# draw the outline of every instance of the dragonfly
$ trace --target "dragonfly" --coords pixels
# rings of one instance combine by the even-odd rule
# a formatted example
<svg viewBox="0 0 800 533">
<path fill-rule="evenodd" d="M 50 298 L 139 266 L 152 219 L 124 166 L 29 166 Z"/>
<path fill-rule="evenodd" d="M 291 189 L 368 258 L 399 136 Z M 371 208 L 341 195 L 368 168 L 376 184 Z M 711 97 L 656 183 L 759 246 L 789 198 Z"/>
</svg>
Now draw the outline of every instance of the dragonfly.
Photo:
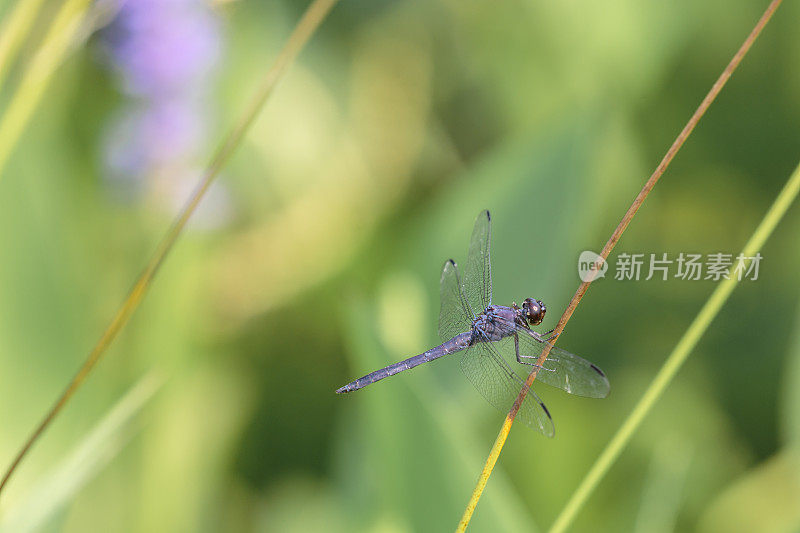
<svg viewBox="0 0 800 533">
<path fill-rule="evenodd" d="M 487 209 L 477 217 L 470 242 L 466 266 L 462 279 L 456 262 L 450 259 L 444 263 L 440 281 L 440 307 L 438 333 L 443 343 L 423 353 L 374 371 L 339 388 L 336 393 L 353 392 L 386 378 L 447 355 L 461 352 L 460 367 L 468 379 L 490 404 L 504 412 L 508 412 L 523 386 L 530 371 L 537 370 L 536 380 L 578 396 L 604 399 L 609 393 L 610 385 L 604 372 L 594 364 L 553 345 L 553 330 L 540 334 L 531 328 L 544 322 L 546 307 L 539 299 L 525 298 L 521 307 L 514 303 L 510 306 L 493 305 L 490 249 L 491 233 L 491 216 Z M 529 390 L 517 414 L 525 424 L 551 438 L 554 433 L 553 420 L 546 406 L 533 390 Z M 549 347 L 548 357 L 540 363 L 540 355 Z"/>
</svg>

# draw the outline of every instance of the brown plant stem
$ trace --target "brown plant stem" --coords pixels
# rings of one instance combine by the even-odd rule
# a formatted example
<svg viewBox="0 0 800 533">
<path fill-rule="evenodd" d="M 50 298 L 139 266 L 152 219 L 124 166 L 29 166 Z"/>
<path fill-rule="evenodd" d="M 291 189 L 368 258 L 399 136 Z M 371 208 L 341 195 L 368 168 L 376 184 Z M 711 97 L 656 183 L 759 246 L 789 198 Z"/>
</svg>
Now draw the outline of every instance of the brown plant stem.
<svg viewBox="0 0 800 533">
<path fill-rule="evenodd" d="M 598 267 L 602 266 L 648 195 L 652 190 L 695 127 L 724 86 L 780 4 L 782 0 L 772 0 L 761 17 L 714 84 L 664 156 L 662 160 L 640 191 L 601 251 L 600 256 L 591 272 L 596 273 Z M 537 374 L 538 368 L 533 368 L 505 420 L 483 468 L 478 481 L 456 530 L 460 532 L 465 531 L 507 438 L 516 415 Z M 589 287 L 595 276 L 591 274 L 590 279 L 581 283 L 567 306 L 554 331 L 557 340 Z M 546 346 L 538 361 L 539 368 L 550 353 L 550 347 Z"/>
</svg>

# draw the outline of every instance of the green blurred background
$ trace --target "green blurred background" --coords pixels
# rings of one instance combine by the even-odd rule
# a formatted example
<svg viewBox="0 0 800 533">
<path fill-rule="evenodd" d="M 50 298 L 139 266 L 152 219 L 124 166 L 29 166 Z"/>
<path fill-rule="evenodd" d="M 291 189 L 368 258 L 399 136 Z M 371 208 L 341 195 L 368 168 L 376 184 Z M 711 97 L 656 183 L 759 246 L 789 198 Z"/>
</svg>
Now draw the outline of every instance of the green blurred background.
<svg viewBox="0 0 800 533">
<path fill-rule="evenodd" d="M 599 250 L 649 174 L 767 5 L 763 2 L 725 1 L 418 2 L 342 0 L 275 93 L 218 183 L 225 206 L 189 228 L 168 259 L 140 309 L 95 372 L 22 465 L 0 505 L 0 529 L 7 531 L 447 531 L 455 527 L 503 419 L 461 376 L 457 358 L 446 358 L 344 397 L 332 392 L 347 381 L 436 344 L 439 269 L 447 257 L 463 262 L 474 218 L 483 207 L 492 210 L 495 302 L 504 303 L 534 295 L 548 303 L 547 329 L 552 328 L 579 282 L 575 266 L 581 250 Z M 0 458 L 4 467 L 78 368 L 169 224 L 176 202 L 165 201 L 157 187 L 137 195 L 115 186 L 103 161 L 109 121 L 128 99 L 104 52 L 113 36 L 113 23 L 69 57 L 49 89 L 0 181 Z M 741 284 L 621 458 L 577 518 L 574 531 L 798 531 L 800 525 L 800 321 L 797 274 L 800 263 L 800 217 L 795 205 L 765 247 L 759 280 Z M 800 144 L 799 4 L 788 1 L 776 15 L 634 220 L 614 253 L 738 252 L 797 163 Z M 556 437 L 548 440 L 521 425 L 515 426 L 473 519 L 471 531 L 532 531 L 547 528 L 714 288 L 712 281 L 616 281 L 608 277 L 592 286 L 558 343 L 604 368 L 613 386 L 609 399 L 588 401 L 537 385 L 555 420 Z M 209 127 L 192 165 L 199 169 L 239 112 L 307 4 L 238 0 L 210 6 L 221 31 L 221 55 L 208 86 Z"/>
</svg>

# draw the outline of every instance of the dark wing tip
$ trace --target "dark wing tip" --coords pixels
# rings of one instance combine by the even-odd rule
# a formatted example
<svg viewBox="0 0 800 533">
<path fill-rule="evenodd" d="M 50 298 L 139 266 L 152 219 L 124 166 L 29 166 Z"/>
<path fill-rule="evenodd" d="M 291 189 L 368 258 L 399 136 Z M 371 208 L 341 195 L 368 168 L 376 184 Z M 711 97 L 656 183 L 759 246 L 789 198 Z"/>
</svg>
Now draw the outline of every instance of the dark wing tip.
<svg viewBox="0 0 800 533">
<path fill-rule="evenodd" d="M 347 385 L 341 387 L 335 391 L 338 395 L 339 394 L 350 392 L 350 390 Z"/>
<path fill-rule="evenodd" d="M 590 363 L 590 367 L 595 371 L 602 377 L 607 379 L 606 376 L 603 371 L 592 363 Z"/>
<path fill-rule="evenodd" d="M 606 386 L 602 387 L 602 386 L 598 388 L 597 392 L 590 397 L 593 397 L 599 399 L 603 399 L 607 397 L 609 395 L 610 391 L 610 385 L 607 380 L 606 380 L 604 384 Z"/>
<path fill-rule="evenodd" d="M 605 385 L 599 392 L 595 397 L 599 398 L 603 398 L 607 397 L 610 391 L 610 384 L 604 372 L 598 367 L 592 363 L 590 363 L 590 367 L 600 376 L 601 376 Z"/>
<path fill-rule="evenodd" d="M 539 404 L 546 415 L 550 422 L 549 425 L 540 425 L 540 430 L 542 434 L 549 438 L 553 438 L 555 433 L 555 429 L 551 414 L 543 402 L 539 401 Z"/>
<path fill-rule="evenodd" d="M 485 214 L 486 212 L 487 219 L 488 217 L 489 221 L 491 221 L 491 217 L 490 212 L 488 209 L 484 210 Z"/>
</svg>

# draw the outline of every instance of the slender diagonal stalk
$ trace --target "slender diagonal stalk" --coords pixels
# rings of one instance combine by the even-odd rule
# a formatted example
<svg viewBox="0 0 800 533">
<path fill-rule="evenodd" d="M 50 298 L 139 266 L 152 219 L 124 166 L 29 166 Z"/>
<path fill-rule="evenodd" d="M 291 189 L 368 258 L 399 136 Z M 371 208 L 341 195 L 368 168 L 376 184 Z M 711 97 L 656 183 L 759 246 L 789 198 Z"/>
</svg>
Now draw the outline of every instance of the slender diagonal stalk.
<svg viewBox="0 0 800 533">
<path fill-rule="evenodd" d="M 598 458 L 555 521 L 551 529 L 551 533 L 562 532 L 569 526 L 577 513 L 599 482 L 610 468 L 630 440 L 633 434 L 672 380 L 699 340 L 739 282 L 738 277 L 733 276 L 720 282 L 669 356 L 637 404 Z M 744 257 L 754 257 L 759 251 L 800 191 L 800 166 L 798 166 L 741 252 Z"/>
<path fill-rule="evenodd" d="M 90 0 L 66 0 L 55 17 L 40 46 L 27 67 L 0 121 L 0 179 L 6 164 L 29 119 L 42 97 L 53 73 L 71 47 L 69 47 L 80 30 L 83 18 L 90 6 Z"/>
<path fill-rule="evenodd" d="M 140 424 L 133 423 L 145 406 L 164 384 L 165 378 L 154 371 L 150 371 L 128 390 L 82 438 L 76 446 L 47 474 L 42 475 L 34 487 L 0 519 L 0 533 L 32 532 L 45 530 L 48 522 L 76 496 L 84 486 L 94 478 L 124 447 L 139 430 Z"/>
<path fill-rule="evenodd" d="M 121 306 L 77 373 L 20 450 L 0 482 L 0 494 L 21 461 L 40 436 L 84 381 L 119 332 L 126 324 L 140 303 L 151 282 L 207 190 L 240 143 L 288 66 L 292 64 L 303 47 L 338 0 L 314 0 L 309 6 L 271 67 L 267 72 L 254 96 L 234 127 L 224 138 L 204 172 L 198 185 L 174 221 Z"/>
<path fill-rule="evenodd" d="M 43 0 L 19 0 L 6 17 L 0 29 L 0 88 L 4 84 L 5 78 L 14 59 L 37 16 Z"/>
<path fill-rule="evenodd" d="M 748 51 L 782 0 L 773 0 L 755 26 L 709 91 L 669 149 L 656 169 L 647 181 L 621 220 L 602 250 L 589 279 L 580 284 L 554 330 L 556 338 L 560 335 L 592 282 L 599 267 L 603 264 L 642 204 L 700 120 Z M 501 452 L 522 403 L 536 377 L 538 368 L 534 368 L 530 374 L 503 423 L 456 530 L 458 532 L 465 531 Z M 543 350 L 538 362 L 539 369 L 551 351 L 549 346 Z"/>
</svg>

